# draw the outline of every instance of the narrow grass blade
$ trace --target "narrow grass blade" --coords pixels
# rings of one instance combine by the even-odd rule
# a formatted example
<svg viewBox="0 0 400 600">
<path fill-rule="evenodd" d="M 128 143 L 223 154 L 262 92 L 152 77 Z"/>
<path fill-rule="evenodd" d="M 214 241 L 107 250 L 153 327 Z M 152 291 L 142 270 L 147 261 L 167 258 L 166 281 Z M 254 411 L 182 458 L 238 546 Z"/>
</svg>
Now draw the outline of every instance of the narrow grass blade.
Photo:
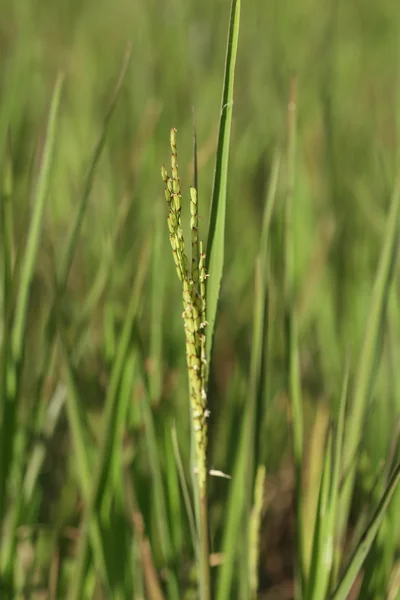
<svg viewBox="0 0 400 600">
<path fill-rule="evenodd" d="M 265 482 L 265 466 L 258 466 L 254 489 L 254 501 L 250 523 L 249 539 L 249 569 L 250 591 L 250 597 L 255 600 L 257 599 L 258 583 L 259 557 L 259 540 L 263 505 Z"/>
<path fill-rule="evenodd" d="M 298 328 L 294 294 L 294 257 L 295 253 L 293 235 L 293 199 L 295 180 L 296 146 L 296 118 L 297 98 L 296 79 L 292 78 L 288 109 L 288 144 L 287 193 L 285 211 L 285 267 L 284 280 L 286 311 L 288 366 L 288 383 L 291 406 L 291 420 L 293 440 L 293 450 L 295 474 L 296 552 L 296 582 L 298 593 L 304 590 L 304 560 L 303 537 L 303 505 L 302 482 L 303 454 L 303 411 L 301 389 L 299 355 Z"/>
<path fill-rule="evenodd" d="M 254 590 L 254 565 L 255 557 L 254 538 L 248 537 L 248 524 L 254 512 L 252 495 L 255 477 L 255 463 L 263 460 L 260 438 L 262 417 L 265 412 L 266 390 L 266 378 L 263 369 L 266 362 L 266 349 L 268 337 L 266 312 L 268 272 L 268 241 L 273 212 L 275 206 L 280 162 L 279 153 L 275 154 L 265 203 L 260 241 L 260 249 L 255 264 L 255 285 L 253 317 L 253 326 L 248 393 L 248 399 L 243 427 L 244 434 L 242 438 L 233 478 L 231 495 L 233 504 L 229 504 L 225 524 L 223 548 L 224 560 L 219 575 L 217 594 L 218 600 L 229 598 L 233 584 L 234 570 L 234 563 L 239 550 L 232 541 L 241 519 L 243 519 L 243 537 L 248 539 L 249 546 L 240 548 L 246 558 L 241 565 L 241 593 L 249 598 Z M 240 493 L 236 486 L 240 487 Z"/>
<path fill-rule="evenodd" d="M 156 518 L 156 523 L 163 559 L 168 567 L 173 557 L 173 551 L 170 533 L 168 526 L 168 515 L 158 446 L 155 425 L 151 406 L 150 385 L 143 360 L 144 352 L 137 334 L 139 362 L 139 367 L 145 386 L 145 392 L 141 406 L 145 426 L 146 442 L 153 485 L 154 487 L 154 502 Z M 168 597 L 172 600 L 178 600 L 179 596 L 179 590 L 176 578 L 173 572 L 168 568 L 167 575 Z"/>
<path fill-rule="evenodd" d="M 273 290 L 271 284 L 271 267 L 270 244 L 269 240 L 273 214 L 276 205 L 278 184 L 281 160 L 279 151 L 276 151 L 273 160 L 269 184 L 265 202 L 262 224 L 259 255 L 260 259 L 260 265 L 264 295 L 262 302 L 265 306 L 263 344 L 261 363 L 261 369 L 259 389 L 259 409 L 260 409 L 258 426 L 261 436 L 258 450 L 259 454 L 257 462 L 265 462 L 268 451 L 268 436 L 264 435 L 267 430 L 267 425 L 269 413 L 266 404 L 271 399 L 271 387 L 273 368 L 271 361 L 273 354 L 273 326 L 274 318 L 273 311 Z"/>
<path fill-rule="evenodd" d="M 251 520 L 255 471 L 255 466 L 258 459 L 260 430 L 258 426 L 261 417 L 260 402 L 260 388 L 262 384 L 262 363 L 264 342 L 266 338 L 265 325 L 265 296 L 266 292 L 264 279 L 265 274 L 261 273 L 261 260 L 259 256 L 256 262 L 255 277 L 254 308 L 250 370 L 249 387 L 247 409 L 247 422 L 248 432 L 246 438 L 248 443 L 246 461 L 247 467 L 243 484 L 246 491 L 245 513 L 243 522 L 244 528 L 243 535 L 252 543 L 248 535 L 248 524 Z M 251 596 L 251 570 L 249 562 L 243 561 L 242 593 L 246 599 Z M 249 558 L 252 553 L 252 547 L 245 552 Z"/>
<path fill-rule="evenodd" d="M 360 357 L 357 369 L 353 397 L 346 423 L 346 429 L 344 447 L 344 470 L 346 474 L 340 500 L 340 513 L 341 519 L 339 527 L 341 535 L 347 523 L 357 466 L 356 454 L 361 440 L 363 424 L 365 419 L 365 412 L 371 397 L 372 390 L 379 364 L 383 323 L 388 301 L 389 291 L 393 273 L 393 269 L 398 253 L 400 194 L 400 171 L 396 179 L 389 212 L 387 219 L 385 235 L 373 289 L 371 303 Z"/>
<path fill-rule="evenodd" d="M 380 526 L 386 514 L 393 496 L 400 481 L 400 463 L 394 471 L 386 490 L 359 544 L 355 550 L 336 589 L 332 595 L 331 600 L 346 600 L 353 584 L 377 534 Z"/>
<path fill-rule="evenodd" d="M 243 509 L 246 499 L 246 491 L 244 487 L 244 483 L 246 476 L 247 466 L 246 462 L 248 449 L 248 433 L 249 429 L 248 424 L 249 415 L 246 413 L 244 421 L 244 433 L 241 437 L 236 457 L 235 466 L 230 487 L 227 505 L 222 545 L 223 562 L 219 570 L 216 592 L 215 596 L 216 600 L 230 600 L 232 597 L 232 590 L 234 581 L 235 569 L 235 562 L 239 551 L 242 551 L 245 556 L 247 549 L 247 545 L 241 537 L 238 541 L 238 532 L 240 529 L 243 517 Z"/>
<path fill-rule="evenodd" d="M 92 465 L 89 453 L 90 443 L 89 430 L 85 415 L 82 401 L 77 386 L 75 374 L 73 369 L 71 357 L 66 338 L 65 330 L 61 329 L 60 334 L 61 349 L 63 355 L 68 389 L 67 402 L 67 416 L 72 439 L 72 443 L 76 457 L 75 463 L 81 490 L 85 501 L 88 502 L 92 483 Z"/>
<path fill-rule="evenodd" d="M 211 355 L 218 301 L 223 270 L 224 256 L 225 224 L 228 172 L 229 151 L 231 130 L 233 103 L 234 81 L 239 31 L 241 0 L 232 0 L 229 32 L 228 36 L 220 122 L 214 180 L 206 255 L 206 267 L 209 275 L 207 289 L 207 320 L 209 324 L 207 331 L 207 340 L 206 355 L 211 361 Z"/>
<path fill-rule="evenodd" d="M 392 437 L 387 449 L 382 475 L 377 482 L 376 489 L 370 494 L 374 499 L 377 495 L 377 491 L 381 494 L 387 484 L 391 473 L 399 458 L 400 425 L 399 408 L 400 393 L 398 367 L 399 363 L 398 342 L 398 335 L 400 323 L 398 319 L 399 312 L 397 291 L 394 284 L 390 291 L 389 308 L 386 320 L 385 342 L 381 378 L 389 379 L 389 400 L 375 409 L 387 413 L 388 423 L 393 426 Z M 400 488 L 399 486 L 394 495 L 383 524 L 375 539 L 364 566 L 364 575 L 360 591 L 360 598 L 375 598 L 379 599 L 387 596 L 392 571 L 397 559 L 400 538 L 399 533 L 400 517 L 399 510 Z M 385 428 L 389 436 L 390 427 Z M 376 427 L 382 426 L 380 422 Z"/>
<path fill-rule="evenodd" d="M 273 158 L 270 177 L 263 215 L 261 237 L 260 242 L 261 270 L 264 275 L 266 271 L 267 259 L 269 236 L 271 224 L 276 202 L 277 192 L 281 161 L 280 151 L 276 151 Z"/>
<path fill-rule="evenodd" d="M 56 307 L 62 294 L 65 290 L 76 247 L 77 240 L 80 232 L 93 185 L 96 172 L 106 141 L 110 122 L 114 112 L 122 87 L 129 63 L 130 55 L 130 45 L 128 45 L 121 70 L 103 123 L 103 127 L 93 153 L 83 187 L 83 191 L 78 204 L 77 209 L 70 228 L 64 248 L 64 252 L 56 279 L 56 290 L 44 329 L 42 359 L 35 393 L 36 397 L 35 406 L 41 406 L 40 400 L 46 375 L 51 358 L 56 327 Z M 36 418 L 38 430 L 40 429 L 43 415 L 40 409 Z"/>
<path fill-rule="evenodd" d="M 388 592 L 387 596 L 387 600 L 397 600 L 399 596 L 400 590 L 400 561 L 397 560 L 393 568 L 389 584 Z"/>
<path fill-rule="evenodd" d="M 307 450 L 307 460 L 305 467 L 307 474 L 307 480 L 303 495 L 304 515 L 304 528 L 307 533 L 304 540 L 304 567 L 305 579 L 309 578 L 317 515 L 318 498 L 320 494 L 321 476 L 325 459 L 325 452 L 328 433 L 329 421 L 329 409 L 322 401 L 316 408 L 312 432 L 310 432 Z"/>
<path fill-rule="evenodd" d="M 103 327 L 104 329 L 104 351 L 106 360 L 108 364 L 112 364 L 113 360 L 115 359 L 116 347 L 115 317 L 115 305 L 111 302 L 107 302 L 104 309 Z"/>
<path fill-rule="evenodd" d="M 193 186 L 197 191 L 199 195 L 198 168 L 198 162 L 197 141 L 197 137 L 195 117 L 195 112 L 193 107 Z M 197 262 L 198 264 L 198 259 Z"/>
<path fill-rule="evenodd" d="M 24 346 L 30 291 L 36 265 L 44 216 L 45 205 L 47 198 L 57 133 L 57 122 L 64 78 L 60 75 L 57 80 L 54 89 L 51 102 L 44 148 L 34 198 L 34 207 L 22 262 L 16 304 L 13 321 L 11 329 L 7 315 L 6 332 L 3 342 L 3 350 L 1 370 L 1 388 L 2 400 L 0 410 L 0 523 L 4 516 L 6 488 L 12 461 L 13 445 L 16 437 L 15 432 L 16 404 L 19 391 L 20 379 L 19 374 L 22 367 Z"/>
<path fill-rule="evenodd" d="M 331 580 L 334 579 L 333 567 L 334 563 L 335 539 L 337 519 L 336 512 L 340 485 L 341 461 L 346 403 L 349 372 L 347 364 L 346 367 L 339 407 L 337 425 L 329 429 L 326 446 L 324 464 L 322 471 L 315 521 L 310 571 L 307 582 L 307 588 L 305 596 L 308 600 L 317 600 L 327 597 Z"/>
<path fill-rule="evenodd" d="M 37 258 L 44 215 L 45 204 L 48 193 L 52 162 L 54 158 L 58 115 L 63 83 L 63 76 L 59 76 L 56 82 L 51 103 L 46 139 L 44 148 L 34 201 L 34 209 L 28 234 L 27 242 L 22 265 L 19 290 L 18 291 L 12 335 L 12 352 L 14 365 L 20 364 L 22 357 L 30 290 Z"/>
<path fill-rule="evenodd" d="M 269 239 L 273 213 L 275 208 L 280 164 L 280 156 L 277 151 L 274 156 L 268 188 L 264 207 L 259 252 L 255 262 L 255 291 L 254 314 L 250 370 L 249 392 L 250 406 L 254 404 L 253 413 L 253 425 L 254 431 L 250 434 L 253 441 L 253 447 L 251 451 L 254 455 L 254 459 L 249 456 L 249 468 L 253 460 L 259 463 L 264 461 L 266 448 L 262 448 L 261 439 L 263 417 L 266 415 L 267 389 L 267 379 L 269 375 L 267 371 L 269 328 L 268 314 L 269 310 L 268 285 L 269 279 Z"/>
<path fill-rule="evenodd" d="M 329 429 L 327 443 L 325 453 L 325 459 L 321 479 L 314 532 L 314 540 L 312 553 L 310 574 L 307 587 L 307 592 L 304 596 L 309 600 L 315 600 L 326 597 L 326 593 L 329 580 L 330 565 L 332 561 L 333 545 L 333 538 L 332 531 L 329 531 L 330 527 L 330 522 L 329 505 L 331 488 L 332 470 L 332 450 L 333 442 L 332 429 Z"/>
<path fill-rule="evenodd" d="M 337 541 L 338 535 L 338 529 L 339 521 L 337 512 L 340 494 L 340 489 L 342 468 L 343 450 L 345 426 L 345 421 L 348 398 L 348 392 L 350 372 L 350 358 L 346 363 L 338 414 L 333 451 L 333 467 L 332 482 L 331 503 L 332 535 L 335 541 Z M 332 567 L 331 578 L 331 587 L 336 584 L 336 580 L 337 574 L 339 553 L 334 549 L 334 555 L 331 563 Z"/>
<path fill-rule="evenodd" d="M 89 503 L 92 484 L 92 466 L 88 450 L 89 446 L 89 442 L 87 426 L 83 412 L 82 403 L 77 387 L 71 361 L 70 355 L 65 337 L 65 333 L 61 330 L 60 335 L 61 344 L 67 376 L 68 385 L 67 408 L 68 419 L 72 436 L 74 451 L 76 455 L 76 466 L 81 489 L 85 503 Z M 92 549 L 97 568 L 104 578 L 106 583 L 110 589 L 112 589 L 107 566 L 107 562 L 104 551 L 104 542 L 101 531 L 100 523 L 97 515 L 92 520 L 90 524 L 90 533 Z"/>
<path fill-rule="evenodd" d="M 108 110 L 104 119 L 103 128 L 95 148 L 86 178 L 82 195 L 73 222 L 72 226 L 69 232 L 65 246 L 65 251 L 63 256 L 58 274 L 58 279 L 59 291 L 63 291 L 67 281 L 74 254 L 76 248 L 76 244 L 86 210 L 89 198 L 93 185 L 97 167 L 105 145 L 107 137 L 109 125 L 115 109 L 125 78 L 129 64 L 131 53 L 131 47 L 130 43 L 127 47 L 121 70 L 117 82 L 114 92 L 109 105 Z"/>
<path fill-rule="evenodd" d="M 169 517 L 169 527 L 171 534 L 171 543 L 174 556 L 180 556 L 186 541 L 185 536 L 184 522 L 182 518 L 182 500 L 180 490 L 180 484 L 178 471 L 175 459 L 175 455 L 170 433 L 171 423 L 169 419 L 166 420 L 161 441 L 161 451 L 164 455 L 164 462 L 165 484 Z"/>
<path fill-rule="evenodd" d="M 43 429 L 41 438 L 33 448 L 26 470 L 24 481 L 24 498 L 27 503 L 31 502 L 34 490 L 42 467 L 46 456 L 46 449 L 43 443 L 43 438 L 48 439 L 52 436 L 58 423 L 65 405 L 67 393 L 65 386 L 59 383 L 48 405 L 46 420 Z"/>
<path fill-rule="evenodd" d="M 11 287 L 14 253 L 14 236 L 12 196 L 13 186 L 13 176 L 10 143 L 5 146 L 2 162 L 3 162 L 1 177 L 0 216 L 1 237 L 0 238 L 1 260 L 2 284 L 3 317 L 1 325 L 1 332 L 4 336 L 8 322 L 10 310 Z"/>
<path fill-rule="evenodd" d="M 250 558 L 254 553 L 253 541 L 248 534 L 248 526 L 253 511 L 252 504 L 252 491 L 254 487 L 255 471 L 255 461 L 258 460 L 260 430 L 257 426 L 260 416 L 259 406 L 261 385 L 263 381 L 262 374 L 263 344 L 266 337 L 265 326 L 265 273 L 261 274 L 261 259 L 259 256 L 256 262 L 253 328 L 250 371 L 249 395 L 243 426 L 243 433 L 235 470 L 226 519 L 223 548 L 224 562 L 220 572 L 217 593 L 218 600 L 224 600 L 230 597 L 231 589 L 233 584 L 234 564 L 239 548 L 234 544 L 231 536 L 237 535 L 237 528 L 242 521 L 243 529 L 243 539 L 247 539 L 250 546 L 242 546 L 241 550 L 247 559 L 242 561 L 240 565 L 241 579 L 241 593 L 243 598 L 250 598 L 254 571 L 250 562 Z"/>
<path fill-rule="evenodd" d="M 150 379 L 151 391 L 151 398 L 153 403 L 158 401 L 160 397 L 162 384 L 161 380 L 162 374 L 162 362 L 163 322 L 162 318 L 165 283 L 165 270 L 163 267 L 163 258 L 162 237 L 164 230 L 164 217 L 163 210 L 157 210 L 155 218 L 155 232 L 153 242 L 152 265 L 151 300 L 150 346 L 151 371 L 152 375 Z"/>
<path fill-rule="evenodd" d="M 86 514 L 86 524 L 83 528 L 80 549 L 77 564 L 76 576 L 73 587 L 69 596 L 70 600 L 80 600 L 84 587 L 87 573 L 89 550 L 89 535 L 92 527 L 92 523 L 96 523 L 102 513 L 103 503 L 107 493 L 115 492 L 107 486 L 114 463 L 114 450 L 117 446 L 116 439 L 119 427 L 118 418 L 120 414 L 118 403 L 120 396 L 118 392 L 125 364 L 127 359 L 134 321 L 137 315 L 144 280 L 147 269 L 147 251 L 145 251 L 139 263 L 139 270 L 136 276 L 119 341 L 107 391 L 102 440 L 99 459 L 96 467 L 94 481 L 90 488 L 90 499 Z M 112 582 L 112 573 L 109 577 L 110 588 L 116 597 L 119 581 Z M 92 474 L 89 475 L 92 481 Z"/>
<path fill-rule="evenodd" d="M 99 259 L 100 264 L 95 275 L 91 286 L 84 300 L 76 325 L 76 329 L 82 329 L 87 322 L 95 312 L 100 302 L 103 297 L 110 279 L 114 262 L 114 255 L 110 240 L 105 240 L 104 245 L 105 249 L 103 255 Z"/>
<path fill-rule="evenodd" d="M 123 456 L 123 450 L 124 436 L 128 420 L 129 410 L 131 405 L 134 385 L 135 385 L 137 376 L 137 354 L 135 350 L 131 350 L 126 358 L 124 368 L 118 393 L 119 397 L 115 415 L 116 421 L 115 441 L 113 448 L 113 453 L 109 467 L 110 473 L 111 485 L 109 485 L 110 493 L 107 498 L 109 506 L 112 503 L 114 494 L 122 492 L 121 481 L 122 467 L 124 463 Z M 123 497 L 120 497 L 121 504 L 123 504 Z"/>
<path fill-rule="evenodd" d="M 18 489 L 23 489 L 23 493 L 19 493 L 17 497 L 14 501 L 8 515 L 8 525 L 2 537 L 1 569 L 3 573 L 11 570 L 15 561 L 15 549 L 17 542 L 15 533 L 23 515 L 24 506 L 29 507 L 32 501 L 35 488 L 46 457 L 46 446 L 42 438 L 46 440 L 52 436 L 62 414 L 66 398 L 66 391 L 65 386 L 59 384 L 56 389 L 54 394 L 49 403 L 46 415 L 46 419 L 40 438 L 34 446 L 28 460 L 28 464 L 25 470 L 25 458 L 24 453 L 27 443 L 28 432 L 25 430 L 19 433 L 20 442 L 19 455 L 23 456 L 14 472 L 14 477 L 17 477 L 20 482 L 17 486 Z"/>
<path fill-rule="evenodd" d="M 171 431 L 172 443 L 181 487 L 188 519 L 192 543 L 195 553 L 199 552 L 197 548 L 198 544 L 195 519 L 194 513 L 190 497 L 189 488 L 186 479 L 179 447 L 175 424 Z"/>
<path fill-rule="evenodd" d="M 400 330 L 400 312 L 398 300 L 397 290 L 393 284 L 390 296 L 389 329 L 388 339 L 391 383 L 391 387 L 393 391 L 393 403 L 390 408 L 395 414 L 399 415 L 400 411 L 400 375 L 398 367 L 400 360 L 400 347 L 398 343 L 398 333 Z M 389 554 L 388 566 L 392 573 L 390 580 L 390 585 L 394 599 L 396 588 L 398 591 L 400 584 L 400 574 L 399 563 L 396 564 L 397 553 L 400 541 L 400 488 L 398 488 L 394 496 L 388 515 L 391 534 L 389 543 L 385 543 L 385 552 L 386 556 Z M 393 462 L 399 458 L 399 421 L 391 447 L 389 460 Z"/>
</svg>

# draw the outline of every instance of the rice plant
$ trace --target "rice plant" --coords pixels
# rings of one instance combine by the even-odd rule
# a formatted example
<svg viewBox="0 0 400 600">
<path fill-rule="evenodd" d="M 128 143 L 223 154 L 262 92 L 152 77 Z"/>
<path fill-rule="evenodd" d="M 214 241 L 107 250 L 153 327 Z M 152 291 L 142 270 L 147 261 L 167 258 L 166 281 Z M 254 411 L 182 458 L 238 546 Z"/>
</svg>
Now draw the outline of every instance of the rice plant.
<svg viewBox="0 0 400 600">
<path fill-rule="evenodd" d="M 117 0 L 113 3 L 15 3 L 1 6 L 0 202 L 0 599 L 148 600 L 286 600 L 393 600 L 399 596 L 399 440 L 400 424 L 399 249 L 400 203 L 398 101 L 398 4 L 312 6 L 303 0 L 293 4 L 231 1 L 229 22 L 227 2 L 168 2 L 159 6 Z"/>
</svg>

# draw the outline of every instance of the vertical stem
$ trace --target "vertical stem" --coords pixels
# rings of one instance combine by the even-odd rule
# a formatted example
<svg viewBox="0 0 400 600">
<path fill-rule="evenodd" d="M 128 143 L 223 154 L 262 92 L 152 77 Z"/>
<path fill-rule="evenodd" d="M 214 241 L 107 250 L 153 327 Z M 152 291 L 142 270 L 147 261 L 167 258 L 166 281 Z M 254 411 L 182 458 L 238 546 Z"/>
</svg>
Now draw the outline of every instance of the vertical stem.
<svg viewBox="0 0 400 600">
<path fill-rule="evenodd" d="M 296 582 L 297 592 L 301 598 L 304 588 L 303 547 L 303 518 L 302 495 L 303 430 L 303 421 L 298 343 L 297 318 L 294 297 L 294 269 L 293 220 L 292 211 L 295 171 L 296 141 L 296 107 L 297 101 L 296 78 L 292 77 L 288 109 L 288 159 L 287 171 L 288 185 L 285 212 L 285 292 L 288 356 L 289 397 L 291 402 L 295 483 L 296 543 Z"/>
<path fill-rule="evenodd" d="M 208 508 L 207 485 L 200 495 L 200 572 L 200 586 L 201 600 L 210 600 L 211 596 L 210 581 L 209 554 L 208 516 Z"/>
<path fill-rule="evenodd" d="M 178 166 L 176 138 L 176 129 L 172 128 L 170 135 L 171 157 L 171 178 L 163 165 L 161 173 L 165 186 L 165 197 L 169 208 L 168 225 L 173 256 L 177 273 L 182 285 L 183 315 L 186 343 L 186 354 L 189 384 L 192 444 L 191 457 L 194 479 L 193 483 L 198 541 L 195 549 L 199 572 L 199 591 L 201 600 L 210 600 L 209 543 L 208 537 L 207 470 L 207 420 L 209 412 L 207 408 L 206 353 L 206 281 L 205 256 L 202 242 L 198 240 L 198 203 L 196 187 L 190 188 L 190 219 L 192 250 L 192 263 L 190 269 L 185 250 L 185 245 L 181 217 L 181 190 Z"/>
</svg>

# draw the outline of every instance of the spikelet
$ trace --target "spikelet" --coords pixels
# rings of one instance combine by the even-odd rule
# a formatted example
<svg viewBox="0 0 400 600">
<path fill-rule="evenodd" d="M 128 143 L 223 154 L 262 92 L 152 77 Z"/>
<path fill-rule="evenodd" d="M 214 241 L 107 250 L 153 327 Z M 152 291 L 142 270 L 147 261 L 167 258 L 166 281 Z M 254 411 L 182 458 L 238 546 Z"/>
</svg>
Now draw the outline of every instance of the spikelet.
<svg viewBox="0 0 400 600">
<path fill-rule="evenodd" d="M 176 129 L 172 129 L 170 135 L 171 157 L 171 178 L 163 164 L 161 171 L 161 175 L 165 185 L 165 196 L 169 210 L 167 220 L 173 257 L 177 273 L 182 285 L 183 315 L 186 343 L 186 352 L 188 372 L 192 420 L 196 449 L 196 470 L 198 479 L 200 494 L 205 495 L 207 475 L 207 417 L 206 370 L 207 366 L 206 355 L 206 282 L 205 255 L 203 251 L 203 242 L 199 242 L 198 229 L 198 204 L 197 191 L 193 186 L 190 190 L 190 221 L 192 254 L 191 259 L 191 269 L 186 253 L 181 218 L 181 190 L 177 156 Z"/>
</svg>

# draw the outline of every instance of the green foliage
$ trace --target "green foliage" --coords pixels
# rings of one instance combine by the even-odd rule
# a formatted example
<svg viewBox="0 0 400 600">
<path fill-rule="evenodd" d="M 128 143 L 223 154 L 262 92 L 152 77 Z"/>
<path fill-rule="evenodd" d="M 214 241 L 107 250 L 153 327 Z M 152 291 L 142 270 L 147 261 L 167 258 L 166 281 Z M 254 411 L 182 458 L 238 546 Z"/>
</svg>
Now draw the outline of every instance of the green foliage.
<svg viewBox="0 0 400 600">
<path fill-rule="evenodd" d="M 294 3 L 231 0 L 220 2 L 75 2 L 1 2 L 0 199 L 0 598 L 140 599 L 231 599 L 277 598 L 391 600 L 399 596 L 400 435 L 399 188 L 399 8 L 396 2 L 321 3 L 305 0 Z M 199 473 L 193 409 L 203 388 L 208 395 L 201 414 L 209 414 Z M 179 176 L 173 131 L 171 178 L 164 171 L 167 205 L 158 172 L 168 150 L 168 134 L 173 125 L 179 130 Z M 194 178 L 192 159 L 192 107 L 196 115 Z M 175 277 L 169 234 L 181 282 Z"/>
</svg>

